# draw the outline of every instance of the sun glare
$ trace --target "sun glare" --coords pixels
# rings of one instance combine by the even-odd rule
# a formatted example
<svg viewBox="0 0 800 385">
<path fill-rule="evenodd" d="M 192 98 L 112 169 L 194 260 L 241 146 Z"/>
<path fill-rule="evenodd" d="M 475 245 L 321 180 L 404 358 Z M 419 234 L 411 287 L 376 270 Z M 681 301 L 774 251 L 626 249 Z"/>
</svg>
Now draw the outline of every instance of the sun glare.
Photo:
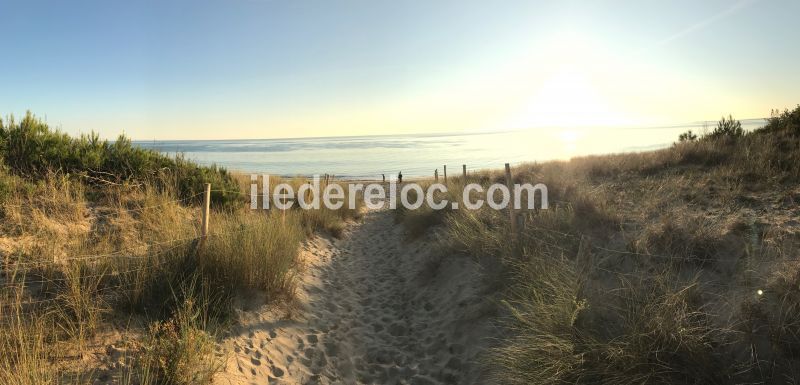
<svg viewBox="0 0 800 385">
<path fill-rule="evenodd" d="M 579 136 L 579 133 L 574 130 L 570 130 L 568 129 L 566 130 L 561 130 L 558 135 L 562 142 L 569 144 L 574 144 L 577 140 Z"/>
<path fill-rule="evenodd" d="M 510 124 L 515 128 L 561 128 L 618 126 L 633 123 L 633 119 L 620 108 L 616 88 L 623 86 L 627 78 L 621 65 L 613 60 L 603 48 L 605 44 L 574 29 L 568 29 L 553 34 L 547 39 L 534 44 L 536 51 L 531 53 L 523 68 L 518 68 L 515 74 L 517 81 L 524 82 L 527 88 L 526 94 L 522 95 L 515 111 L 510 114 Z"/>
<path fill-rule="evenodd" d="M 565 69 L 546 79 L 525 105 L 524 110 L 516 123 L 521 128 L 543 127 L 562 128 L 568 128 L 594 126 L 610 126 L 623 123 L 623 117 L 613 109 L 600 92 L 595 88 L 584 74 L 572 69 Z"/>
</svg>

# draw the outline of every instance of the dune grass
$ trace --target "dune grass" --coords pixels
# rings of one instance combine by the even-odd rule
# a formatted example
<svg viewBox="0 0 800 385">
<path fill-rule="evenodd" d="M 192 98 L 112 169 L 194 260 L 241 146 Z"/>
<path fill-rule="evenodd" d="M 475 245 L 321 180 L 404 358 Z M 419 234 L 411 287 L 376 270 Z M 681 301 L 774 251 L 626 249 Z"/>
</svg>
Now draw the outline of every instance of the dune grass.
<svg viewBox="0 0 800 385">
<path fill-rule="evenodd" d="M 506 314 L 501 322 L 510 333 L 498 344 L 487 363 L 500 384 L 755 383 L 791 383 L 800 381 L 797 317 L 798 289 L 797 254 L 800 249 L 800 226 L 791 214 L 800 200 L 796 187 L 800 179 L 800 107 L 774 116 L 763 128 L 750 133 L 741 132 L 728 117 L 714 135 L 684 140 L 666 149 L 640 153 L 582 157 L 570 160 L 522 165 L 512 169 L 515 182 L 546 183 L 549 193 L 550 209 L 523 212 L 518 248 L 512 247 L 508 213 L 485 207 L 479 210 L 422 210 L 397 216 L 415 237 L 433 230 L 442 244 L 454 252 L 485 257 L 501 262 L 503 272 L 491 278 L 500 289 Z M 506 182 L 502 172 L 487 171 L 470 176 L 471 181 L 485 185 Z M 462 191 L 453 182 L 449 190 Z M 452 193 L 448 199 L 461 200 Z"/>
</svg>

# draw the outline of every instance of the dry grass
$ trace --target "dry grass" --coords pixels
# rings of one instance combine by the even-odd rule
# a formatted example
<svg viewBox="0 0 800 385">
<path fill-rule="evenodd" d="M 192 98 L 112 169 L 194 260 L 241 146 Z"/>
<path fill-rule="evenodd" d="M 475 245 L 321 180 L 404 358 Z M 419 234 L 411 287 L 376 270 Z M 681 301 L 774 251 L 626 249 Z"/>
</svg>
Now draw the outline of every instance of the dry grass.
<svg viewBox="0 0 800 385">
<path fill-rule="evenodd" d="M 253 211 L 246 208 L 212 207 L 211 234 L 201 246 L 198 237 L 200 208 L 178 199 L 176 192 L 142 185 L 90 187 L 65 175 L 51 174 L 38 182 L 12 176 L 0 170 L 0 215 L 3 220 L 0 226 L 0 337 L 0 384 L 82 384 L 101 378 L 122 384 L 208 384 L 221 365 L 214 351 L 217 333 L 231 320 L 233 300 L 240 293 L 262 293 L 265 303 L 292 299 L 295 262 L 301 241 L 314 231 L 342 232 L 343 222 L 360 216 L 357 210 L 323 210 Z M 126 357 L 119 363 L 96 362 L 86 367 L 85 360 L 106 348 L 100 337 L 114 331 L 127 337 Z"/>
<path fill-rule="evenodd" d="M 147 336 L 142 345 L 142 356 L 135 363 L 139 382 L 143 384 L 204 384 L 211 383 L 213 377 L 222 367 L 222 361 L 214 354 L 215 336 L 220 326 L 217 322 L 219 308 L 224 307 L 224 296 L 218 293 L 211 293 L 212 288 L 202 284 L 198 275 L 182 284 L 174 298 L 178 303 L 171 317 L 164 321 L 151 324 Z"/>
<path fill-rule="evenodd" d="M 250 215 L 229 214 L 215 220 L 214 233 L 220 233 L 209 238 L 206 247 L 198 258 L 198 264 L 203 276 L 208 277 L 226 291 L 231 292 L 238 289 L 255 289 L 264 290 L 270 297 L 292 292 L 292 270 L 295 266 L 299 243 L 305 237 L 300 223 L 299 214 L 284 218 L 279 214 L 254 213 Z"/>
<path fill-rule="evenodd" d="M 569 161 L 522 165 L 513 169 L 514 182 L 546 183 L 549 191 L 550 210 L 524 212 L 518 248 L 512 247 L 507 213 L 489 209 L 446 211 L 420 210 L 419 214 L 403 213 L 400 217 L 412 234 L 422 234 L 441 222 L 437 235 L 452 251 L 497 259 L 506 271 L 493 278 L 506 299 L 508 337 L 499 343 L 488 365 L 495 367 L 496 382 L 507 384 L 597 383 L 615 384 L 644 383 L 795 383 L 800 380 L 798 253 L 800 249 L 800 224 L 797 220 L 800 132 L 793 129 L 769 130 L 736 138 L 723 137 L 678 143 L 668 149 L 642 153 L 581 157 Z M 471 177 L 478 184 L 505 183 L 503 173 L 488 171 Z M 451 183 L 451 191 L 461 188 Z"/>
</svg>

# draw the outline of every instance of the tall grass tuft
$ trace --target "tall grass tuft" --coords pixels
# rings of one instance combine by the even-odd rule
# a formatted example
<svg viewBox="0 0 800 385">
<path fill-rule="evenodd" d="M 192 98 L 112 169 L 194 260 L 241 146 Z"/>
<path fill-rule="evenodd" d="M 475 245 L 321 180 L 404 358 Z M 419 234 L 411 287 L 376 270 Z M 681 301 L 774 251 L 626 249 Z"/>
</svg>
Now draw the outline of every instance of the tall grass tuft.
<svg viewBox="0 0 800 385">
<path fill-rule="evenodd" d="M 201 277 L 195 276 L 183 282 L 174 295 L 176 306 L 171 317 L 164 321 L 154 323 L 150 326 L 148 335 L 143 342 L 143 354 L 135 365 L 136 370 L 129 377 L 137 376 L 140 384 L 185 385 L 203 385 L 211 383 L 214 375 L 222 368 L 222 362 L 214 355 L 215 337 L 220 325 L 215 322 L 220 317 L 216 314 L 222 295 L 210 293 L 207 286 L 202 286 Z"/>
<path fill-rule="evenodd" d="M 290 292 L 292 284 L 291 270 L 295 267 L 300 242 L 304 237 L 304 231 L 297 215 L 290 215 L 285 218 L 278 214 L 269 214 L 259 213 L 245 216 L 223 216 L 215 218 L 215 226 L 202 252 L 197 258 L 199 269 L 203 276 L 208 277 L 212 283 L 216 283 L 229 292 L 240 289 L 258 289 L 266 291 L 271 298 Z"/>
</svg>

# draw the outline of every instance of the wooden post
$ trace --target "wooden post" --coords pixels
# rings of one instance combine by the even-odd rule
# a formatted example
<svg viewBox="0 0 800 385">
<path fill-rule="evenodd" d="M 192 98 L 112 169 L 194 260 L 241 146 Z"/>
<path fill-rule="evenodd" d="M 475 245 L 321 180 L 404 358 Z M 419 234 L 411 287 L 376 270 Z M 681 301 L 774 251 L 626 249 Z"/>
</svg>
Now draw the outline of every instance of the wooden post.
<svg viewBox="0 0 800 385">
<path fill-rule="evenodd" d="M 466 166 L 464 163 L 462 166 L 462 169 L 463 179 L 465 183 L 467 179 L 467 175 Z"/>
<path fill-rule="evenodd" d="M 281 209 L 282 213 L 282 225 L 284 225 L 285 227 L 286 215 L 286 211 L 284 205 L 285 207 L 286 199 L 286 194 L 285 189 L 282 195 L 281 193 L 281 197 L 282 207 Z"/>
<path fill-rule="evenodd" d="M 210 201 L 211 191 L 211 184 L 206 182 L 205 187 L 204 200 L 202 213 L 201 234 L 201 245 L 204 244 L 208 236 L 209 230 Z"/>
<path fill-rule="evenodd" d="M 517 250 L 517 243 L 518 237 L 517 228 L 516 213 L 513 206 L 514 200 L 513 182 L 509 163 L 505 163 L 505 170 L 506 184 L 509 191 L 510 197 L 508 211 L 509 209 L 509 215 L 512 243 L 515 253 Z"/>
<path fill-rule="evenodd" d="M 437 184 L 439 179 L 438 174 L 438 169 L 435 169 L 435 174 L 434 172 L 435 179 L 435 181 Z"/>
<path fill-rule="evenodd" d="M 447 184 L 447 172 L 446 165 L 444 165 L 443 168 L 443 174 L 444 180 L 444 184 Z"/>
<path fill-rule="evenodd" d="M 588 277 L 592 270 L 594 264 L 588 239 L 581 235 L 580 240 L 576 261 L 578 265 L 578 269 L 583 277 Z"/>
</svg>

